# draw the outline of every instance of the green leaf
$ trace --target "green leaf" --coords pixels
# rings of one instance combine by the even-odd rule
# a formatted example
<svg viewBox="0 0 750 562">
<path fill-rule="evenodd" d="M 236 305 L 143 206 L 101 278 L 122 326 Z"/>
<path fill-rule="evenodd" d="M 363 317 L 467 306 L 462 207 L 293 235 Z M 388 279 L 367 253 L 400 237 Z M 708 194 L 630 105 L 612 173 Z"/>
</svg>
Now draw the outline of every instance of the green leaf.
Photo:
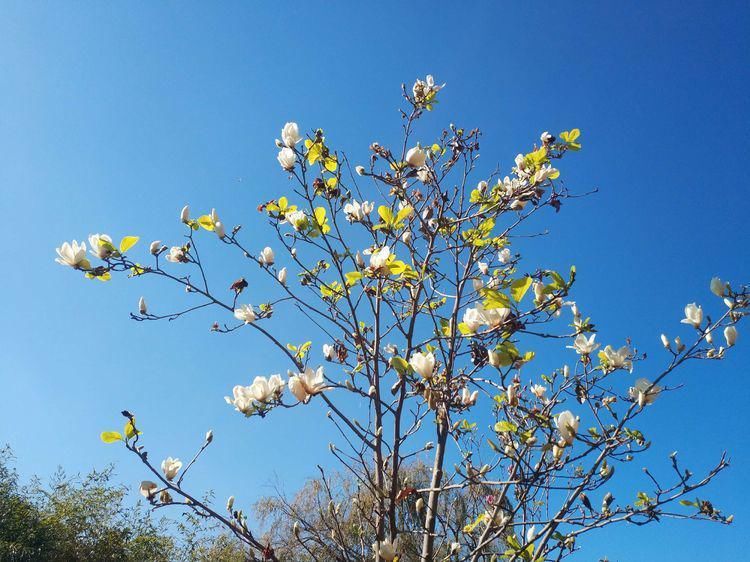
<svg viewBox="0 0 750 562">
<path fill-rule="evenodd" d="M 363 278 L 363 274 L 357 271 L 352 271 L 345 274 L 346 284 L 350 287 L 357 283 Z"/>
<path fill-rule="evenodd" d="M 392 356 L 389 361 L 390 365 L 401 375 L 403 376 L 409 373 L 410 369 L 409 363 L 403 358 L 399 356 Z"/>
<path fill-rule="evenodd" d="M 135 245 L 139 240 L 139 236 L 126 236 L 122 238 L 119 246 L 119 250 L 122 255 Z"/>
<path fill-rule="evenodd" d="M 517 302 L 521 301 L 528 290 L 531 286 L 533 281 L 531 277 L 527 276 L 522 278 L 514 280 L 511 284 L 511 295 L 513 299 Z"/>
<path fill-rule="evenodd" d="M 518 429 L 516 425 L 511 422 L 507 421 L 500 421 L 495 424 L 494 428 L 495 432 L 501 433 L 506 432 L 511 432 L 515 433 Z"/>
<path fill-rule="evenodd" d="M 122 435 L 116 431 L 105 431 L 100 434 L 101 440 L 105 443 L 109 444 L 118 441 L 122 441 L 123 439 Z"/>
<path fill-rule="evenodd" d="M 480 294 L 485 300 L 483 304 L 485 309 L 504 308 L 509 308 L 510 302 L 508 296 L 494 289 L 486 288 L 482 288 L 479 292 Z"/>
<path fill-rule="evenodd" d="M 378 213 L 384 223 L 388 225 L 392 224 L 393 220 L 393 215 L 391 210 L 388 206 L 382 205 L 378 207 Z"/>
<path fill-rule="evenodd" d="M 210 215 L 203 215 L 197 219 L 198 224 L 206 230 L 210 231 L 214 231 L 214 224 L 212 219 Z"/>
</svg>

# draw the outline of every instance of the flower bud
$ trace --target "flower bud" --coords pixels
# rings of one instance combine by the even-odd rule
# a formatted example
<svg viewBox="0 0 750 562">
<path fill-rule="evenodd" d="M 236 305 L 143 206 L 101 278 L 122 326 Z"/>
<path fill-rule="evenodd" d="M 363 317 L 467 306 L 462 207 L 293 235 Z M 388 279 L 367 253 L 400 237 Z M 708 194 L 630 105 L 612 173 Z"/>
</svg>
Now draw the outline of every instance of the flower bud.
<svg viewBox="0 0 750 562">
<path fill-rule="evenodd" d="M 670 342 L 668 338 L 665 334 L 661 334 L 661 340 L 663 345 L 665 349 L 670 349 Z"/>
<path fill-rule="evenodd" d="M 402 241 L 406 244 L 409 245 L 412 239 L 412 235 L 411 231 L 407 230 L 405 231 L 404 231 L 401 237 Z"/>
<path fill-rule="evenodd" d="M 488 349 L 488 361 L 491 366 L 498 368 L 500 367 L 500 358 L 501 360 L 499 353 L 498 353 L 491 349 Z"/>
<path fill-rule="evenodd" d="M 161 241 L 157 240 L 155 240 L 150 244 L 149 249 L 149 250 L 152 255 L 156 255 L 160 253 L 161 249 Z"/>
<path fill-rule="evenodd" d="M 738 331 L 734 325 L 725 327 L 724 332 L 724 336 L 726 340 L 728 347 L 732 347 L 735 343 L 737 339 L 738 335 Z"/>
<path fill-rule="evenodd" d="M 223 239 L 226 235 L 225 227 L 224 227 L 223 223 L 219 221 L 214 224 L 214 231 L 220 239 Z"/>
<path fill-rule="evenodd" d="M 421 497 L 416 500 L 415 504 L 415 508 L 418 513 L 422 512 L 424 508 L 424 501 Z"/>
<path fill-rule="evenodd" d="M 365 172 L 365 170 L 364 166 L 359 165 L 355 167 L 355 169 L 356 173 L 360 176 L 364 176 Z"/>
<path fill-rule="evenodd" d="M 185 205 L 181 211 L 180 218 L 181 222 L 185 223 L 186 224 L 190 222 L 189 211 L 189 205 Z"/>
<path fill-rule="evenodd" d="M 719 297 L 723 297 L 725 292 L 725 284 L 721 280 L 721 279 L 717 277 L 712 277 L 710 284 L 710 289 L 712 293 Z"/>
<path fill-rule="evenodd" d="M 278 272 L 278 277 L 277 275 L 278 280 L 282 285 L 286 286 L 287 276 L 287 269 L 288 268 L 284 267 Z"/>
<path fill-rule="evenodd" d="M 206 434 L 205 438 L 206 442 L 207 443 L 211 443 L 213 440 L 213 431 L 211 430 L 209 430 Z"/>
<path fill-rule="evenodd" d="M 685 344 L 681 343 L 681 339 L 678 335 L 674 340 L 676 348 L 677 348 L 677 352 L 680 353 L 685 349 Z"/>
</svg>

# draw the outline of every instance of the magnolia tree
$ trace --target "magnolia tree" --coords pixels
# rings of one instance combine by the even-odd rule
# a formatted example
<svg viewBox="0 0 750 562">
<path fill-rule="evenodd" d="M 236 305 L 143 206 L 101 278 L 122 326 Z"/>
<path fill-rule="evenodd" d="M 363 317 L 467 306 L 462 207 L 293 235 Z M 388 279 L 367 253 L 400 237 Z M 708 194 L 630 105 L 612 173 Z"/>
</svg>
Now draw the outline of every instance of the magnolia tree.
<svg viewBox="0 0 750 562">
<path fill-rule="evenodd" d="M 126 410 L 124 432 L 102 432 L 104 442 L 119 442 L 142 462 L 149 477 L 139 488 L 154 507 L 179 506 L 218 521 L 246 545 L 250 558 L 266 560 L 526 560 L 559 560 L 576 551 L 578 536 L 618 523 L 644 524 L 667 518 L 732 521 L 697 492 L 728 466 L 723 455 L 709 472 L 698 477 L 682 466 L 674 453 L 666 462 L 671 479 L 646 471 L 643 480 L 617 483 L 616 468 L 643 453 L 650 446 L 639 417 L 675 385 L 675 371 L 689 360 L 721 360 L 737 341 L 737 324 L 748 312 L 750 289 L 713 279 L 709 286 L 716 299 L 711 315 L 698 304 L 687 304 L 680 337 L 661 336 L 665 354 L 647 366 L 649 379 L 633 375 L 645 358 L 629 341 L 600 345 L 592 322 L 571 298 L 576 271 L 525 270 L 516 242 L 525 223 L 575 197 L 560 181 L 559 160 L 581 149 L 579 129 L 542 135 L 539 141 L 517 157 L 508 175 L 477 171 L 480 132 L 451 126 L 429 142 L 415 128 L 436 103 L 441 87 L 429 76 L 403 91 L 403 137 L 394 148 L 372 142 L 368 161 L 355 165 L 317 129 L 302 135 L 296 123 L 286 123 L 277 142 L 280 179 L 288 182 L 285 194 L 259 205 L 275 240 L 263 248 L 242 238 L 241 226 L 215 210 L 194 218 L 187 206 L 182 210 L 183 238 L 165 245 L 157 239 L 136 258 L 133 248 L 140 238 L 126 235 L 118 245 L 106 234 L 93 234 L 86 243 L 65 243 L 57 250 L 60 264 L 104 282 L 116 274 L 157 279 L 184 287 L 186 303 L 182 309 L 162 311 L 141 299 L 131 318 L 138 321 L 171 320 L 210 306 L 226 317 L 211 327 L 217 333 L 256 329 L 278 353 L 279 368 L 288 374 L 263 374 L 234 387 L 225 401 L 252 424 L 287 415 L 286 408 L 313 408 L 331 421 L 340 438 L 328 448 L 351 480 L 335 492 L 325 472 L 318 481 L 314 518 L 290 509 L 270 533 L 252 529 L 259 519 L 230 500 L 219 509 L 188 488 L 185 476 L 212 442 L 211 431 L 188 464 L 171 457 L 153 463 L 133 415 Z M 254 294 L 244 277 L 216 292 L 197 246 L 235 253 L 240 264 L 253 264 L 252 274 L 271 278 L 277 287 L 272 294 Z M 271 316 L 306 317 L 318 341 L 298 345 L 287 341 Z M 539 373 L 533 345 L 559 341 L 559 367 Z M 283 555 L 274 539 L 299 546 Z M 348 412 L 362 412 L 364 403 L 367 419 L 356 419 Z M 428 464 L 418 479 L 415 461 Z"/>
</svg>

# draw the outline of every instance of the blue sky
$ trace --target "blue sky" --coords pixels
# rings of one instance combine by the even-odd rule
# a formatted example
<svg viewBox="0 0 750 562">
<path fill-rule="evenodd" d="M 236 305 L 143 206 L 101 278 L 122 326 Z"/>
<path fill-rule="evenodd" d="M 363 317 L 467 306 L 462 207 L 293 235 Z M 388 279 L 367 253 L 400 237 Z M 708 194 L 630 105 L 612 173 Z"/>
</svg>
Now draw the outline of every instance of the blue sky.
<svg viewBox="0 0 750 562">
<path fill-rule="evenodd" d="M 6 2 L 0 8 L 0 204 L 6 236 L 0 255 L 5 266 L 3 320 L 0 326 L 0 441 L 13 445 L 22 474 L 50 474 L 58 464 L 76 472 L 114 462 L 122 480 L 136 485 L 145 473 L 119 448 L 101 444 L 98 432 L 121 425 L 120 409 L 136 411 L 155 459 L 168 455 L 189 458 L 209 427 L 217 440 L 193 474 L 193 485 L 249 501 L 266 491 L 276 477 L 292 489 L 320 463 L 331 463 L 321 436 L 328 431 L 321 406 L 276 413 L 268 424 L 245 420 L 222 402 L 233 385 L 287 366 L 247 331 L 222 337 L 207 330 L 216 313 L 201 314 L 170 324 L 133 322 L 127 317 L 140 295 L 172 301 L 181 297 L 157 282 L 119 278 L 108 284 L 85 281 L 54 263 L 54 248 L 63 241 L 97 232 L 178 241 L 177 213 L 186 202 L 196 209 L 218 208 L 260 245 L 269 231 L 254 206 L 282 192 L 287 184 L 276 163 L 273 141 L 285 121 L 296 120 L 306 129 L 324 126 L 329 141 L 364 159 L 370 141 L 394 141 L 399 133 L 399 85 L 429 73 L 448 85 L 420 133 L 428 136 L 449 123 L 482 128 L 482 166 L 510 168 L 513 156 L 536 140 L 541 131 L 581 127 L 584 150 L 562 164 L 569 187 L 583 191 L 597 186 L 599 194 L 569 204 L 544 224 L 552 235 L 519 243 L 528 268 L 578 266 L 577 300 L 598 325 L 602 342 L 618 342 L 629 336 L 658 364 L 665 359 L 657 336 L 687 334 L 679 322 L 685 302 L 698 301 L 718 313 L 720 305 L 707 289 L 713 274 L 736 283 L 748 281 L 747 176 L 742 147 L 748 138 L 750 11 L 747 2 L 685 2 L 538 4 L 432 2 L 421 4 L 327 2 L 310 4 L 145 2 L 118 3 Z M 746 551 L 750 512 L 741 494 L 750 465 L 750 444 L 743 427 L 750 391 L 745 383 L 750 352 L 743 332 L 739 347 L 722 363 L 698 363 L 681 372 L 682 390 L 666 397 L 647 413 L 654 445 L 649 465 L 666 467 L 666 455 L 674 449 L 698 473 L 728 448 L 734 465 L 711 489 L 716 506 L 737 516 L 731 528 L 699 523 L 672 523 L 636 529 L 613 529 L 591 538 L 583 561 L 606 555 L 613 561 L 741 559 Z M 217 248 L 212 257 L 218 286 L 227 285 L 246 268 Z M 281 319 L 274 325 L 302 341 L 304 334 Z"/>
</svg>

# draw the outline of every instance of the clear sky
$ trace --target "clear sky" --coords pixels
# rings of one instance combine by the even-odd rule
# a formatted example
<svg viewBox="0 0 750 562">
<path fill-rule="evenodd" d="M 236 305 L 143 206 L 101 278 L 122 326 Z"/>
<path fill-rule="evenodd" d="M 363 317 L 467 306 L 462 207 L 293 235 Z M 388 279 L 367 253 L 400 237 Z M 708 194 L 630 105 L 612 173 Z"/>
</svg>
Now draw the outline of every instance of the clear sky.
<svg viewBox="0 0 750 562">
<path fill-rule="evenodd" d="M 713 274 L 736 283 L 750 281 L 746 145 L 749 113 L 750 7 L 747 2 L 447 3 L 251 2 L 37 2 L 5 0 L 0 7 L 0 201 L 6 243 L 0 245 L 4 294 L 0 337 L 0 441 L 13 445 L 22 474 L 50 474 L 58 464 L 76 472 L 116 462 L 120 478 L 136 486 L 145 473 L 121 448 L 100 443 L 100 430 L 121 427 L 121 408 L 137 413 L 153 456 L 189 457 L 211 427 L 216 441 L 192 476 L 195 488 L 213 488 L 221 499 L 232 492 L 244 503 L 267 491 L 276 477 L 291 490 L 320 463 L 330 464 L 322 405 L 276 413 L 265 423 L 245 420 L 222 401 L 233 385 L 287 368 L 281 358 L 247 330 L 224 337 L 208 331 L 214 312 L 170 323 L 135 323 L 128 318 L 140 295 L 174 301 L 181 296 L 154 281 L 117 279 L 107 284 L 84 280 L 53 262 L 58 244 L 96 232 L 177 241 L 182 233 L 176 217 L 185 202 L 202 211 L 216 207 L 260 246 L 270 231 L 254 208 L 287 187 L 272 143 L 284 122 L 295 119 L 304 128 L 325 127 L 328 139 L 356 159 L 366 157 L 369 142 L 397 139 L 400 84 L 429 73 L 448 85 L 424 132 L 453 123 L 483 129 L 482 166 L 510 168 L 514 154 L 534 143 L 541 131 L 580 127 L 585 150 L 562 163 L 569 187 L 583 191 L 598 186 L 598 195 L 568 204 L 545 223 L 552 235 L 518 244 L 529 268 L 578 266 L 577 301 L 598 325 L 603 342 L 619 342 L 628 336 L 659 365 L 665 360 L 658 334 L 688 334 L 679 322 L 685 302 L 697 301 L 718 313 L 720 303 L 707 289 Z M 750 526 L 746 497 L 750 450 L 746 429 L 750 336 L 741 330 L 739 346 L 723 363 L 699 363 L 681 371 L 682 390 L 664 397 L 646 415 L 654 443 L 649 465 L 664 468 L 673 449 L 698 473 L 729 448 L 733 465 L 711 489 L 711 498 L 722 511 L 736 513 L 735 527 L 702 523 L 669 523 L 645 528 L 611 529 L 592 537 L 580 560 L 741 560 L 746 556 Z M 247 271 L 217 248 L 212 258 L 220 287 Z M 305 335 L 286 317 L 273 322 L 301 342 Z"/>
</svg>

